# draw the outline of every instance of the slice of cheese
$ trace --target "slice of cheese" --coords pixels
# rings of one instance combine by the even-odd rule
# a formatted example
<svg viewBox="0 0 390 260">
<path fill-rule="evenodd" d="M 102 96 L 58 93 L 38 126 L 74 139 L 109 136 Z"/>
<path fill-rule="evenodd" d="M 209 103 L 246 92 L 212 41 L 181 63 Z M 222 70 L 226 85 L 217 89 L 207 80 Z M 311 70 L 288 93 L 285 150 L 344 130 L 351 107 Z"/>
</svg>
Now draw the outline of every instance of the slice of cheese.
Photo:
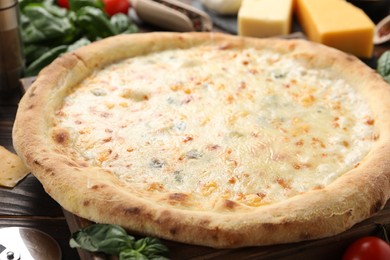
<svg viewBox="0 0 390 260">
<path fill-rule="evenodd" d="M 12 153 L 6 149 L 2 146 L 0 146 L 0 158 L 1 156 L 0 165 L 0 185 L 3 186 L 12 188 L 29 173 L 29 171 L 21 160 L 17 155 Z"/>
<path fill-rule="evenodd" d="M 238 13 L 238 34 L 242 36 L 257 37 L 267 37 L 290 34 L 291 26 L 293 4 L 293 0 L 244 0 Z"/>
<path fill-rule="evenodd" d="M 337 0 L 297 0 L 296 5 L 296 13 L 299 21 L 304 31 L 310 40 L 324 44 L 355 55 L 364 58 L 368 58 L 372 56 L 373 48 L 373 38 L 375 26 L 368 16 L 360 9 L 345 1 Z"/>
</svg>

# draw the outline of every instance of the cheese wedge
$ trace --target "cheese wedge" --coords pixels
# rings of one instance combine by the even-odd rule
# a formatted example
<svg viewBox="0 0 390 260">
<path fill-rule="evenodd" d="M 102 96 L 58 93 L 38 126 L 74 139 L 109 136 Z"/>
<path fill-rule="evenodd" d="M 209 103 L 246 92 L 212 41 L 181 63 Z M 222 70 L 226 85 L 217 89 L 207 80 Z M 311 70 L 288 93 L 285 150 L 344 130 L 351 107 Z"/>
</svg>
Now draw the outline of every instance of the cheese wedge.
<svg viewBox="0 0 390 260">
<path fill-rule="evenodd" d="M 293 5 L 293 0 L 244 0 L 238 12 L 238 34 L 242 36 L 257 37 L 269 37 L 289 34 L 291 29 L 291 25 Z"/>
<path fill-rule="evenodd" d="M 21 160 L 17 155 L 12 153 L 6 149 L 2 146 L 0 146 L 0 158 L 1 156 L 0 165 L 0 186 L 11 187 L 9 188 L 15 187 L 17 183 L 25 177 L 29 172 L 27 168 Z"/>
<path fill-rule="evenodd" d="M 373 40 L 375 25 L 365 13 L 360 9 L 345 1 L 339 0 L 296 0 L 296 13 L 299 21 L 305 33 L 310 40 L 324 44 L 363 58 L 371 58 L 373 51 Z"/>
</svg>

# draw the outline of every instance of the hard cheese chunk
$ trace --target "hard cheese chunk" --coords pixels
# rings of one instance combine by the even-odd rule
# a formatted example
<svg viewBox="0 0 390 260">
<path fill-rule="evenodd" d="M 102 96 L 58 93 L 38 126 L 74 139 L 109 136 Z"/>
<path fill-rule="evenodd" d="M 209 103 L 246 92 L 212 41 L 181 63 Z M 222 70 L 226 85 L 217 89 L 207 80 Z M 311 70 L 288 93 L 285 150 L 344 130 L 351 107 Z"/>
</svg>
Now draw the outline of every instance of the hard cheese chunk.
<svg viewBox="0 0 390 260">
<path fill-rule="evenodd" d="M 293 0 L 244 0 L 238 14 L 238 31 L 239 35 L 253 37 L 268 37 L 289 34 L 291 27 Z"/>
<path fill-rule="evenodd" d="M 304 31 L 310 40 L 324 44 L 355 55 L 364 58 L 368 58 L 372 56 L 373 48 L 373 38 L 375 25 L 365 13 L 360 9 L 345 1 L 339 0 L 297 0 L 296 5 L 296 12 L 300 23 Z"/>
<path fill-rule="evenodd" d="M 0 145 L 0 154 L 1 158 L 0 163 L 0 186 L 13 187 L 22 179 L 29 173 L 29 171 L 21 160 L 18 156 L 10 152 L 6 149 Z"/>
</svg>

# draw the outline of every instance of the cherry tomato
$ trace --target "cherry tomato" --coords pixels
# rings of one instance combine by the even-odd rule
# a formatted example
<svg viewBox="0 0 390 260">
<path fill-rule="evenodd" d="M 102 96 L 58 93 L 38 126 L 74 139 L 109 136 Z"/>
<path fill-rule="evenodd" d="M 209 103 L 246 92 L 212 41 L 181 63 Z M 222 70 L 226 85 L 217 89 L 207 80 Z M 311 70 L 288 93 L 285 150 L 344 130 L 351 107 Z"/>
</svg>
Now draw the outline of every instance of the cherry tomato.
<svg viewBox="0 0 390 260">
<path fill-rule="evenodd" d="M 57 4 L 61 7 L 69 9 L 69 5 L 68 0 L 57 0 Z"/>
<path fill-rule="evenodd" d="M 103 0 L 103 1 L 105 5 L 104 9 L 106 13 L 110 16 L 111 16 L 117 13 L 122 13 L 127 14 L 130 7 L 130 4 L 129 0 Z"/>
<path fill-rule="evenodd" d="M 368 237 L 364 237 L 357 240 L 348 247 L 343 256 L 342 260 L 390 260 L 390 245 L 383 240 L 377 237 L 369 236 Z"/>
<path fill-rule="evenodd" d="M 110 16 L 111 16 L 117 13 L 121 13 L 128 14 L 128 11 L 131 6 L 129 0 L 103 0 L 101 1 L 105 4 L 104 9 L 104 11 Z M 69 9 L 69 5 L 68 0 L 57 0 L 57 4 L 62 7 L 65 8 Z"/>
</svg>

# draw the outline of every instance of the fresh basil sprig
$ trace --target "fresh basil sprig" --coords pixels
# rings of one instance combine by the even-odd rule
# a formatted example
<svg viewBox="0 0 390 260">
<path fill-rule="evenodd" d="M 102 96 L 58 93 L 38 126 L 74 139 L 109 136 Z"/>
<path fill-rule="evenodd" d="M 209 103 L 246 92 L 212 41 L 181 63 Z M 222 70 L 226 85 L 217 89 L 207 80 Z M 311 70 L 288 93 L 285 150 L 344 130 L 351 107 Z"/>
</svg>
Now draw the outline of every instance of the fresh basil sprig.
<svg viewBox="0 0 390 260">
<path fill-rule="evenodd" d="M 24 47 L 25 67 L 24 76 L 33 76 L 37 75 L 39 71 L 50 63 L 61 54 L 69 51 L 75 48 L 103 38 L 119 34 L 130 33 L 134 33 L 138 31 L 138 27 L 129 16 L 121 13 L 109 17 L 104 10 L 104 4 L 102 0 L 68 0 L 70 6 L 69 10 L 61 7 L 57 5 L 55 0 L 19 0 L 21 33 Z M 63 47 L 68 45 L 68 48 Z"/>
<path fill-rule="evenodd" d="M 387 51 L 383 53 L 378 60 L 377 65 L 377 71 L 386 81 L 390 83 L 390 51 Z"/>
<path fill-rule="evenodd" d="M 158 238 L 147 237 L 136 240 L 133 236 L 128 235 L 126 231 L 121 227 L 117 225 L 105 224 L 93 224 L 72 234 L 70 245 L 73 248 L 77 247 L 92 252 L 101 252 L 106 254 L 119 256 L 119 260 L 131 260 L 135 259 L 140 260 L 145 259 L 158 259 L 162 260 L 167 259 L 168 253 L 168 249 Z"/>
</svg>

